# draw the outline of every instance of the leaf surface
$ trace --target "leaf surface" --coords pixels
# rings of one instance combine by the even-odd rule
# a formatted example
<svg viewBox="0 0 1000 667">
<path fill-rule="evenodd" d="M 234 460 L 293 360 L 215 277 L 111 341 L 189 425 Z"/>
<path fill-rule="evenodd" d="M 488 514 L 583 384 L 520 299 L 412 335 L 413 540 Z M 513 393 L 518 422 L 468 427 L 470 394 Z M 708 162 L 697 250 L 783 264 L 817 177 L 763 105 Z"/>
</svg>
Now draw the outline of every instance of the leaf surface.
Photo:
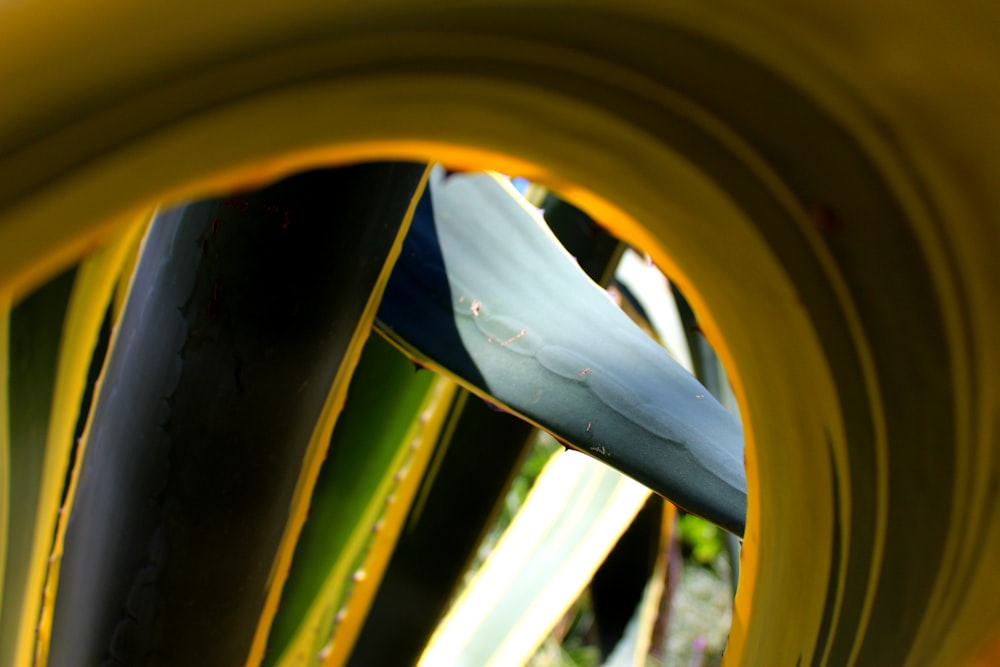
<svg viewBox="0 0 1000 667">
<path fill-rule="evenodd" d="M 49 659 L 52 664 L 148 661 L 190 665 L 238 664 L 261 651 L 318 468 L 387 273 L 386 263 L 396 252 L 424 176 L 425 166 L 386 164 L 304 173 L 256 192 L 196 203 L 161 213 L 149 231 L 93 411 L 69 517 L 55 596 Z"/>
<path fill-rule="evenodd" d="M 475 392 L 528 419 L 574 447 L 609 464 L 687 509 L 741 536 L 745 523 L 746 497 L 742 431 L 737 420 L 659 346 L 630 321 L 579 268 L 526 203 L 499 177 L 488 174 L 447 176 L 440 166 L 432 173 L 428 193 L 421 201 L 378 314 L 378 325 L 392 339 L 422 362 L 452 375 Z"/>
</svg>

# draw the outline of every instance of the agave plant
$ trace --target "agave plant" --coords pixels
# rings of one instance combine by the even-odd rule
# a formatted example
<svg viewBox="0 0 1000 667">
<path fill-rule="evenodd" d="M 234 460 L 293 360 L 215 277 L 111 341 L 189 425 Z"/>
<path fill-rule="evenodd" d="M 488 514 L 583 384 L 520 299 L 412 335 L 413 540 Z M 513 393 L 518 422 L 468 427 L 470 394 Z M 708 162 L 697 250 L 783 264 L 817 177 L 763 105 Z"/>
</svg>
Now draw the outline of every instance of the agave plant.
<svg viewBox="0 0 1000 667">
<path fill-rule="evenodd" d="M 363 371 L 351 385 L 352 403 L 329 445 L 331 432 L 374 312 L 389 337 L 464 384 L 488 399 L 519 410 L 579 449 L 607 460 L 741 533 L 745 508 L 740 427 L 713 397 L 608 301 L 513 192 L 492 176 L 447 176 L 438 167 L 422 197 L 424 165 L 388 164 L 304 173 L 259 191 L 158 212 L 145 234 L 120 312 L 110 314 L 112 336 L 80 443 L 48 573 L 38 641 L 15 635 L 10 654 L 34 644 L 38 662 L 57 664 L 229 664 L 266 659 L 274 664 L 336 663 L 347 659 L 417 486 L 452 405 L 455 383 L 414 379 L 405 362 L 401 377 L 391 381 L 392 351 L 369 346 Z M 31 330 L 18 315 L 26 307 L 56 318 L 69 293 L 61 281 L 24 301 L 11 318 L 16 341 Z M 371 427 L 373 414 L 400 411 L 397 425 L 383 441 Z M 38 563 L 25 542 L 11 545 L 12 562 Z M 27 341 L 11 346 L 12 355 L 29 358 L 35 347 Z M 300 549 L 295 549 L 307 510 L 314 514 Z M 21 596 L 24 615 L 38 591 L 27 588 Z M 592 324 L 586 336 L 575 333 L 582 315 Z M 632 515 L 646 495 L 633 488 Z M 11 471 L 21 480 L 34 471 L 25 465 Z M 315 489 L 320 460 L 326 458 L 326 474 Z M 665 425 L 645 429 L 644 414 Z M 555 536 L 573 552 L 580 544 Z M 497 245 L 498 229 L 509 243 Z"/>
<path fill-rule="evenodd" d="M 997 227 L 996 10 L 917 1 L 900 8 L 877 2 L 694 5 L 528 1 L 505 7 L 479 2 L 233 5 L 179 2 L 155 7 L 112 0 L 53 8 L 34 1 L 0 9 L 0 244 L 0 531 L 3 535 L 0 664 L 204 664 L 342 662 L 366 645 L 365 617 L 389 620 L 375 584 L 421 562 L 419 537 L 471 478 L 496 499 L 521 455 L 527 429 L 517 416 L 486 410 L 503 428 L 465 412 L 483 397 L 745 537 L 727 665 L 990 665 L 1000 651 L 996 429 Z M 498 169 L 544 183 L 650 257 L 689 295 L 702 331 L 730 370 L 744 425 L 746 488 L 736 448 L 704 430 L 709 418 L 684 422 L 650 395 L 659 377 L 682 377 L 657 361 L 624 368 L 656 347 L 633 333 L 623 345 L 581 343 L 585 330 L 624 320 L 588 296 L 550 300 L 516 282 L 497 281 L 513 253 L 519 278 L 552 278 L 570 264 L 538 259 L 543 233 L 519 246 L 496 227 L 470 239 L 461 225 L 403 242 L 434 160 L 454 170 Z M 501 434 L 511 443 L 485 472 L 452 458 L 454 433 Z M 432 214 L 450 200 L 484 177 L 429 175 Z M 439 374 L 412 373 L 404 356 L 368 335 L 376 323 L 392 344 Z M 573 332 L 527 316 L 567 305 Z M 475 543 L 495 505 L 481 502 L 461 550 Z M 730 443 L 740 425 L 712 404 Z M 333 173 L 352 173 L 353 185 L 315 185 Z M 324 515 L 337 531 L 311 531 L 310 519 Z M 647 487 L 636 487 L 628 506 L 638 512 Z M 681 392 L 698 408 L 700 388 Z M 473 248 L 448 260 L 451 244 Z"/>
</svg>

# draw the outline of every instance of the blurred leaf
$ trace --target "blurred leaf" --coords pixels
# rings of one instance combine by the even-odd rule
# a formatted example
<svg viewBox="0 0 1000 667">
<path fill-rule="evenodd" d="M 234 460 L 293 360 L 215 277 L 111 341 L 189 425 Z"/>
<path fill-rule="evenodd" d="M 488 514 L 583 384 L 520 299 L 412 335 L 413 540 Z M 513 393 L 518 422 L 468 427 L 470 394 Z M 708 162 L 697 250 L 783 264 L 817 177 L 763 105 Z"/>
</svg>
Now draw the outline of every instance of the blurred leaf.
<svg viewBox="0 0 1000 667">
<path fill-rule="evenodd" d="M 659 342 L 680 365 L 694 374 L 691 349 L 679 311 L 678 301 L 679 293 L 672 290 L 670 284 L 658 269 L 640 256 L 634 251 L 629 249 L 624 252 L 615 272 L 615 278 L 618 283 L 627 288 L 629 293 L 641 306 L 641 314 L 649 323 L 654 331 Z"/>
<path fill-rule="evenodd" d="M 542 641 L 565 610 L 575 600 L 649 494 L 648 490 L 612 469 L 572 452 L 559 452 L 551 458 L 507 532 L 450 610 L 421 658 L 421 665 L 509 665 L 522 663 Z"/>
<path fill-rule="evenodd" d="M 10 326 L 10 300 L 8 295 L 0 292 L 0 537 L 0 590 L 0 612 L 2 612 L 2 606 L 9 539 L 8 534 L 10 519 L 11 492 L 10 469 L 11 464 L 9 394 L 10 358 L 9 352 Z M 6 634 L 2 613 L 0 613 L 0 638 Z"/>
<path fill-rule="evenodd" d="M 600 653 L 605 665 L 643 665 L 647 656 L 665 585 L 672 532 L 672 520 L 675 514 L 673 506 L 658 496 L 650 496 L 643 507 L 593 577 L 590 587 L 600 644 Z"/>
<path fill-rule="evenodd" d="M 648 664 L 651 655 L 659 649 L 666 624 L 664 610 L 669 609 L 673 592 L 673 582 L 679 574 L 674 571 L 679 568 L 673 557 L 676 541 L 676 507 L 664 500 L 660 520 L 659 540 L 656 556 L 640 600 L 636 606 L 622 636 L 604 663 L 605 667 L 625 667 L 631 664 L 640 667 Z"/>
<path fill-rule="evenodd" d="M 351 665 L 410 665 L 415 664 L 462 580 L 481 540 L 499 511 L 507 487 L 524 457 L 533 427 L 512 415 L 498 412 L 463 390 L 456 403 L 452 426 L 444 435 L 434 456 L 434 461 L 423 481 L 417 502 L 413 505 L 356 647 L 351 656 Z M 386 635 L 393 636 L 393 641 L 385 642 Z"/>
<path fill-rule="evenodd" d="M 625 248 L 621 241 L 602 228 L 585 212 L 551 193 L 546 193 L 539 207 L 547 225 L 563 247 L 575 260 L 583 272 L 599 285 L 606 285 L 612 275 Z"/>
<path fill-rule="evenodd" d="M 679 530 L 681 538 L 690 550 L 694 559 L 700 563 L 707 565 L 716 559 L 723 549 L 722 532 L 713 524 L 693 515 L 682 515 L 679 520 Z"/>
</svg>

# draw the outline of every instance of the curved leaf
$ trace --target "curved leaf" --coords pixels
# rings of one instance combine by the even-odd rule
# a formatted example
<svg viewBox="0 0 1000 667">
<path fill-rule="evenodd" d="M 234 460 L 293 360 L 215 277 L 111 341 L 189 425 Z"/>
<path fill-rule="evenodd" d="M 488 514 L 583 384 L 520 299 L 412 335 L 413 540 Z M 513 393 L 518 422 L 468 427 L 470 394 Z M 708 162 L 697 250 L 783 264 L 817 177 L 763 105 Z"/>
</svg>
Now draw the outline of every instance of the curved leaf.
<svg viewBox="0 0 1000 667">
<path fill-rule="evenodd" d="M 348 397 L 337 423 L 310 502 L 309 514 L 296 548 L 289 578 L 282 591 L 281 604 L 269 637 L 264 665 L 312 665 L 328 643 L 342 654 L 348 653 L 354 638 L 344 631 L 344 616 L 365 617 L 352 575 L 363 570 L 365 579 L 380 582 L 380 572 L 370 564 L 372 551 L 390 553 L 405 516 L 404 511 L 395 522 L 386 521 L 391 505 L 409 506 L 412 499 L 403 492 L 404 476 L 420 478 L 450 408 L 453 390 L 443 392 L 440 383 L 454 384 L 430 373 L 415 373 L 408 360 L 378 335 L 368 340 L 348 390 Z M 354 633 L 360 624 L 352 617 Z"/>
<path fill-rule="evenodd" d="M 51 621 L 50 664 L 94 664 L 107 658 L 124 662 L 155 659 L 183 665 L 216 665 L 258 660 L 313 484 L 363 340 L 368 336 L 379 289 L 387 277 L 386 260 L 396 253 L 426 167 L 388 164 L 300 174 L 257 192 L 185 206 L 162 213 L 150 228 L 93 409 L 69 514 Z M 42 663 L 49 634 L 42 629 Z"/>
<path fill-rule="evenodd" d="M 385 333 L 422 362 L 457 376 L 465 385 L 554 434 L 577 449 L 602 460 L 687 509 L 742 536 L 746 509 L 746 482 L 742 454 L 742 431 L 737 421 L 696 380 L 625 316 L 574 262 L 531 209 L 507 183 L 490 174 L 448 176 L 442 167 L 434 170 L 379 309 L 377 323 Z"/>
<path fill-rule="evenodd" d="M 572 452 L 559 451 L 550 458 L 518 513 L 488 558 L 450 609 L 421 658 L 420 665 L 428 667 L 439 665 L 473 667 L 523 664 L 586 585 L 649 496 L 649 490 L 615 470 Z"/>
</svg>

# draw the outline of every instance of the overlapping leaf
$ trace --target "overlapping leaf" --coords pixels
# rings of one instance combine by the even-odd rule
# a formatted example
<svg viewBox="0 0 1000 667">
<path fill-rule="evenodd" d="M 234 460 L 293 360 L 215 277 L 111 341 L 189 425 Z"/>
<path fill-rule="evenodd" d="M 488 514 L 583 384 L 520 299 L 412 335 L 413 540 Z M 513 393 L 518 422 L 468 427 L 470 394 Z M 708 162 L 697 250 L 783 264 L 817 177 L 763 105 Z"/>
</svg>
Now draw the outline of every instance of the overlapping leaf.
<svg viewBox="0 0 1000 667">
<path fill-rule="evenodd" d="M 106 658 L 119 661 L 162 660 L 176 664 L 230 664 L 259 658 L 323 453 L 387 274 L 386 260 L 395 254 L 424 175 L 423 165 L 375 165 L 302 174 L 255 193 L 197 203 L 163 213 L 150 229 L 94 407 L 71 503 L 52 614 L 43 618 L 41 647 L 52 664 L 93 664 Z M 227 628 L 223 640 L 215 633 L 220 622 Z"/>
<path fill-rule="evenodd" d="M 344 411 L 339 418 L 310 505 L 309 516 L 296 549 L 290 577 L 282 593 L 281 606 L 269 639 L 265 665 L 312 665 L 326 655 L 349 653 L 371 599 L 358 590 L 363 581 L 377 587 L 382 572 L 374 561 L 385 562 L 392 551 L 416 489 L 451 408 L 455 385 L 429 373 L 416 373 L 407 359 L 377 335 L 368 341 L 351 384 Z"/>
<path fill-rule="evenodd" d="M 740 424 L 696 380 L 627 318 L 578 267 L 525 202 L 504 181 L 490 174 L 449 176 L 439 167 L 431 176 L 428 194 L 422 199 L 377 317 L 381 330 L 422 362 L 453 375 L 470 388 L 544 428 L 576 448 L 624 472 L 692 512 L 704 516 L 732 532 L 742 535 L 747 505 Z"/>
</svg>

